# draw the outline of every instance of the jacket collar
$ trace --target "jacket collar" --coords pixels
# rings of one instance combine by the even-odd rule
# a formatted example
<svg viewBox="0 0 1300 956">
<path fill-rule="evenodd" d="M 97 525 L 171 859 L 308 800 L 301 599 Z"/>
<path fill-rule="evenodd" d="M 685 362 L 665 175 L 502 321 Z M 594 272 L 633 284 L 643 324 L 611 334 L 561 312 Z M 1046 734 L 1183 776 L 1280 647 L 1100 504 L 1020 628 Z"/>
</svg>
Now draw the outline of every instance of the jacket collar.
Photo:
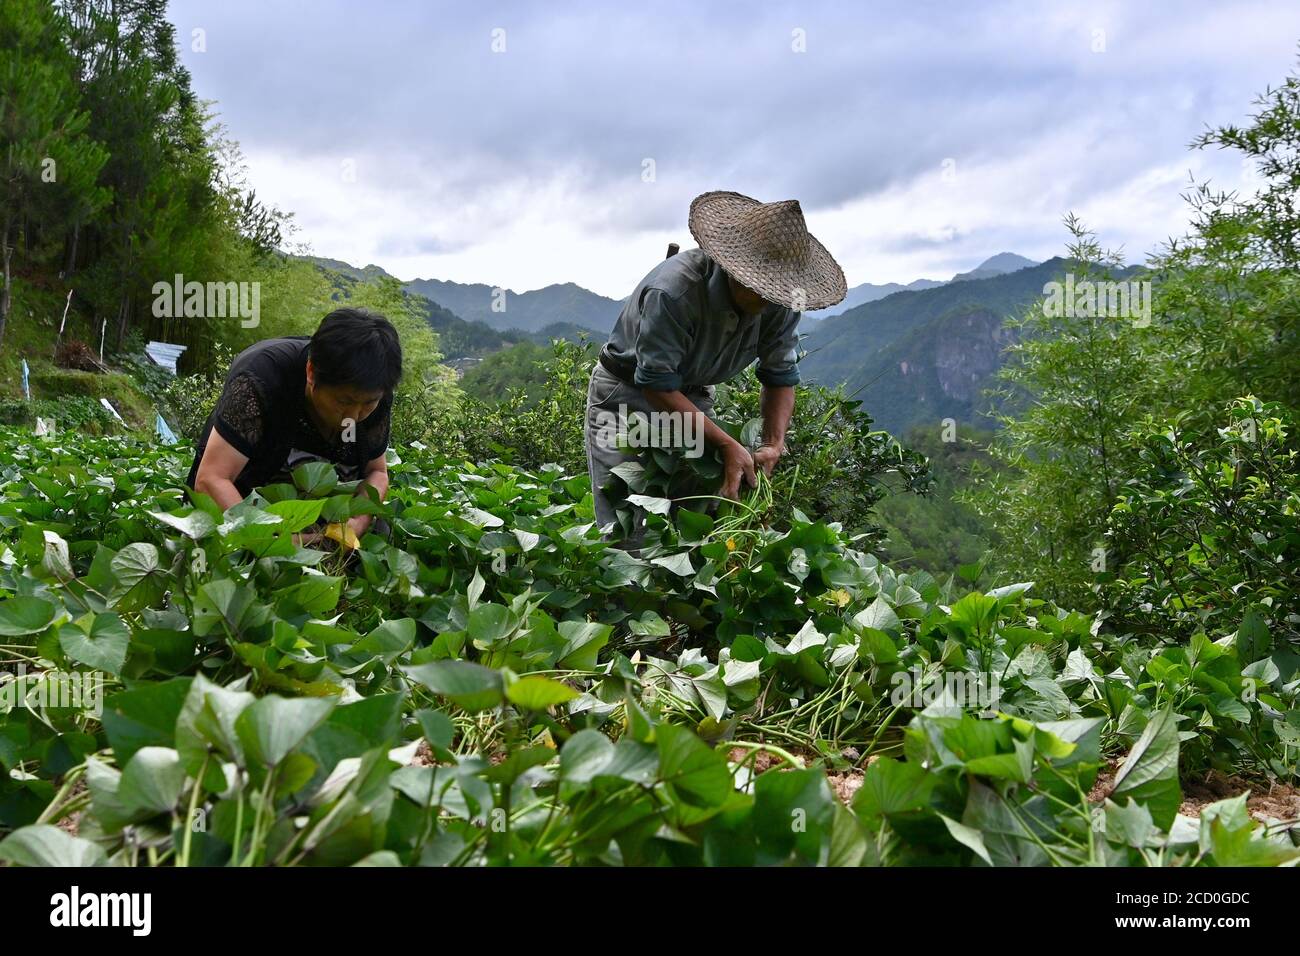
<svg viewBox="0 0 1300 956">
<path fill-rule="evenodd" d="M 710 313 L 729 322 L 737 321 L 742 316 L 731 296 L 726 273 L 718 263 L 710 257 L 707 281 L 707 300 Z"/>
</svg>

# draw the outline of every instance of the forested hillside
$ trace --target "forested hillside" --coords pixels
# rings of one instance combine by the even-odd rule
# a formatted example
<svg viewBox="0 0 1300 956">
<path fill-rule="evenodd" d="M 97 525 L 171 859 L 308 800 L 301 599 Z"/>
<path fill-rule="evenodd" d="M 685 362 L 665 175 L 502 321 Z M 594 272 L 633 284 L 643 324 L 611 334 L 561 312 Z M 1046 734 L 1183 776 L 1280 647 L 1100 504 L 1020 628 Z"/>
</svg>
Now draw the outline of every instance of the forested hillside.
<svg viewBox="0 0 1300 956">
<path fill-rule="evenodd" d="M 520 293 L 479 283 L 469 284 L 433 279 L 416 279 L 405 283 L 406 288 L 439 303 L 469 321 L 480 321 L 500 330 L 519 329 L 528 332 L 538 332 L 557 323 L 605 332 L 612 326 L 621 309 L 621 303 L 568 282 Z"/>
<path fill-rule="evenodd" d="M 850 288 L 844 300 L 834 306 L 821 310 L 811 310 L 805 313 L 801 322 L 801 329 L 807 330 L 821 320 L 847 312 L 863 304 L 877 300 L 901 291 L 914 291 L 937 287 L 945 283 L 936 280 L 918 279 L 906 284 L 894 283 L 879 284 L 865 283 Z"/>
<path fill-rule="evenodd" d="M 571 284 L 520 294 L 502 290 L 501 296 L 495 296 L 491 287 L 415 279 L 401 285 L 421 311 L 431 328 L 438 333 L 443 354 L 447 359 L 480 358 L 519 343 L 544 346 L 554 339 L 573 341 L 602 335 L 596 328 L 607 329 L 618 314 L 619 305 Z M 360 269 L 343 261 L 311 256 L 303 257 L 328 271 L 339 273 L 360 281 L 393 279 L 384 269 L 372 264 Z M 596 316 L 604 323 L 600 327 L 583 325 L 581 318 Z M 443 296 L 463 311 L 464 315 L 440 301 L 435 296 Z M 504 303 L 505 311 L 491 311 L 493 301 Z M 564 304 L 580 300 L 583 305 L 572 308 Z M 612 305 L 612 312 L 605 310 L 605 304 Z"/>
<path fill-rule="evenodd" d="M 847 392 L 861 398 L 882 427 L 899 434 L 917 426 L 938 428 L 945 417 L 986 429 L 993 423 L 985 416 L 993 407 L 985 396 L 1015 334 L 1005 323 L 1006 318 L 1042 301 L 1044 285 L 1063 276 L 1073 266 L 1058 256 L 1042 264 L 1003 274 L 982 276 L 972 273 L 937 288 L 896 293 L 817 324 L 802 342 L 808 353 L 800 368 L 808 379 L 829 386 L 843 385 Z M 1113 279 L 1130 277 L 1135 269 L 1119 269 Z"/>
</svg>

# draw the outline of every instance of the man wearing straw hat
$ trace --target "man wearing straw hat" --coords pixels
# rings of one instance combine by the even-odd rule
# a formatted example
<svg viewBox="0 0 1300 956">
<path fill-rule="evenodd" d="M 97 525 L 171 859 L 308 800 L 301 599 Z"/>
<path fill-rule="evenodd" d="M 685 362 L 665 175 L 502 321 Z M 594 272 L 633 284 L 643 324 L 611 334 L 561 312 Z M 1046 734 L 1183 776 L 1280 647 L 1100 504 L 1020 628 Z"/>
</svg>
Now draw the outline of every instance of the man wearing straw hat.
<svg viewBox="0 0 1300 956">
<path fill-rule="evenodd" d="M 766 203 L 732 192 L 714 191 L 695 197 L 689 211 L 689 228 L 700 247 L 670 256 L 647 274 L 627 301 L 592 372 L 587 399 L 586 444 L 598 527 L 605 529 L 617 520 L 606 490 L 613 469 L 640 452 L 610 440 L 610 416 L 667 414 L 701 427 L 693 430 L 721 452 L 725 470 L 720 495 L 737 498 L 742 481 L 754 486 L 756 467 L 770 476 L 784 450 L 785 434 L 794 408 L 794 386 L 798 383 L 797 326 L 802 310 L 825 308 L 842 301 L 847 291 L 843 271 L 819 241 L 809 234 L 797 200 Z M 733 377 L 755 362 L 762 387 L 762 445 L 753 453 L 712 422 L 714 386 Z"/>
</svg>

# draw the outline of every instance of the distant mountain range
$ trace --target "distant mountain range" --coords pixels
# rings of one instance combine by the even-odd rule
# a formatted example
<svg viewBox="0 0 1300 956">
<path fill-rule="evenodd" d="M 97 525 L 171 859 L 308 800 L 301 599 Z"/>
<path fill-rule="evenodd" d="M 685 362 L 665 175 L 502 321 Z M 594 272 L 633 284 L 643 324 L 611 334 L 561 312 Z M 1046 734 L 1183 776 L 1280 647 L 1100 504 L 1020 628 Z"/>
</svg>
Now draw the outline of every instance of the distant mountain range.
<svg viewBox="0 0 1300 956">
<path fill-rule="evenodd" d="M 1003 320 L 1043 294 L 1043 285 L 1066 271 L 1069 262 L 1058 257 L 1041 264 L 1005 251 L 946 281 L 922 279 L 906 284 L 859 284 L 836 308 L 806 315 L 801 325 L 806 355 L 800 366 L 804 380 L 832 386 L 844 385 L 847 392 L 862 400 L 880 427 L 900 435 L 918 425 L 940 427 L 943 419 L 989 427 L 983 393 L 1004 361 L 1004 351 L 1013 339 Z M 417 278 L 402 283 L 438 334 L 447 360 L 479 358 L 523 340 L 544 344 L 554 337 L 603 339 L 623 304 L 569 282 L 519 294 L 507 289 L 499 299 L 490 285 Z M 337 260 L 313 258 L 318 267 L 359 282 L 390 275 L 376 264 L 359 268 Z M 505 301 L 504 312 L 492 309 L 495 301 Z"/>
<path fill-rule="evenodd" d="M 621 304 L 569 283 L 521 294 L 505 291 L 506 312 L 491 311 L 492 287 L 480 284 L 464 284 L 434 280 L 403 281 L 403 288 L 424 312 L 429 325 L 439 333 L 442 352 L 447 360 L 482 356 L 521 341 L 533 341 L 543 345 L 555 338 L 576 340 L 581 336 L 600 339 L 605 333 L 574 319 L 574 314 L 595 315 L 600 302 L 612 307 L 607 325 L 612 326 Z M 381 267 L 373 264 L 357 267 L 341 260 L 305 256 L 322 269 L 356 281 L 368 281 L 384 277 L 394 278 Z M 488 303 L 485 310 L 479 307 L 482 302 Z"/>
<path fill-rule="evenodd" d="M 457 317 L 471 323 L 478 322 L 502 332 L 513 330 L 535 334 L 554 326 L 570 336 L 582 330 L 604 335 L 612 326 L 624 303 L 598 294 L 571 282 L 550 285 L 541 289 L 520 293 L 504 288 L 498 296 L 494 287 L 481 283 L 463 283 L 447 280 L 419 278 L 403 282 L 403 288 L 426 299 Z M 806 330 L 827 317 L 845 313 L 863 304 L 881 299 L 898 292 L 926 290 L 946 284 L 943 280 L 919 279 L 910 283 L 862 284 L 852 287 L 843 301 L 832 308 L 806 312 L 801 322 Z M 989 258 L 973 270 L 953 277 L 953 282 L 997 275 L 1034 265 L 1033 261 L 1012 253 L 1004 252 Z M 362 281 L 378 277 L 392 277 L 382 267 L 373 264 L 357 267 L 343 261 L 321 257 L 307 257 L 322 267 Z"/>
<path fill-rule="evenodd" d="M 1034 261 L 1013 253 L 1003 252 L 989 258 L 972 271 L 955 275 L 952 281 L 956 282 L 977 279 L 982 279 L 1017 271 L 1039 265 Z"/>
<path fill-rule="evenodd" d="M 841 314 L 868 302 L 875 301 L 898 292 L 907 291 L 917 291 L 944 285 L 943 281 L 924 279 L 919 279 L 905 285 L 898 283 L 888 283 L 881 285 L 866 283 L 850 288 L 844 300 L 834 306 L 820 310 L 812 310 L 805 313 L 801 319 L 801 325 L 806 328 L 829 317 Z"/>
<path fill-rule="evenodd" d="M 603 335 L 612 327 L 621 309 L 621 303 L 605 297 L 570 282 L 521 293 L 506 289 L 498 296 L 491 285 L 468 284 L 436 279 L 415 279 L 404 283 L 404 288 L 438 303 L 467 321 L 480 321 L 496 329 L 518 329 L 527 332 L 537 332 L 557 323 L 590 329 Z"/>
<path fill-rule="evenodd" d="M 962 281 L 973 278 L 984 278 L 1036 265 L 1035 261 L 1005 251 L 987 259 L 972 271 L 955 275 L 952 280 L 918 279 L 905 285 L 898 283 L 875 284 L 865 283 L 850 288 L 844 300 L 836 305 L 826 309 L 810 311 L 803 316 L 801 323 L 805 330 L 824 319 L 836 315 L 842 314 L 868 302 L 879 300 L 897 292 L 908 291 L 919 291 L 944 285 L 948 281 Z"/>
<path fill-rule="evenodd" d="M 1059 258 L 1002 273 L 998 267 L 1026 260 L 1004 253 L 940 286 L 923 290 L 899 292 L 819 322 L 801 342 L 808 353 L 799 365 L 803 379 L 830 386 L 844 385 L 846 391 L 861 401 L 880 427 L 900 436 L 916 425 L 939 428 L 944 418 L 987 428 L 994 423 L 983 416 L 988 404 L 983 395 L 1004 360 L 1004 350 L 1013 340 L 1013 332 L 1004 327 L 1004 320 L 1043 295 L 1043 286 L 1069 269 L 1069 261 Z M 1116 279 L 1131 274 L 1136 268 L 1115 272 Z"/>
</svg>

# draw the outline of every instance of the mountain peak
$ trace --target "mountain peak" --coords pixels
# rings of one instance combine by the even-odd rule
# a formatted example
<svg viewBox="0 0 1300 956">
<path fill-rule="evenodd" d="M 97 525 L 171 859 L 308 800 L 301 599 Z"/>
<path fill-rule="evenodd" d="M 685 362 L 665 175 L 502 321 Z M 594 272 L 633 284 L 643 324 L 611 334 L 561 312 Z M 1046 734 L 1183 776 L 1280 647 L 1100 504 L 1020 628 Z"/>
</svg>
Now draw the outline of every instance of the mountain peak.
<svg viewBox="0 0 1300 956">
<path fill-rule="evenodd" d="M 997 269 L 1003 272 L 1016 271 L 1020 269 L 1035 266 L 1039 263 L 1014 253 L 1008 252 L 1001 252 L 989 258 L 979 265 L 977 269 Z"/>
<path fill-rule="evenodd" d="M 952 281 L 963 281 L 973 279 L 981 279 L 1004 274 L 1039 265 L 1039 263 L 1014 253 L 1008 252 L 1002 252 L 988 258 L 973 270 L 955 275 Z"/>
<path fill-rule="evenodd" d="M 500 301 L 496 288 L 483 283 L 464 284 L 449 280 L 416 279 L 404 283 L 404 288 L 427 298 L 468 321 L 480 321 L 497 330 L 518 329 L 532 334 L 557 323 L 589 329 L 607 328 L 618 315 L 622 305 L 572 282 L 557 283 L 524 292 L 502 289 L 506 297 Z"/>
</svg>

